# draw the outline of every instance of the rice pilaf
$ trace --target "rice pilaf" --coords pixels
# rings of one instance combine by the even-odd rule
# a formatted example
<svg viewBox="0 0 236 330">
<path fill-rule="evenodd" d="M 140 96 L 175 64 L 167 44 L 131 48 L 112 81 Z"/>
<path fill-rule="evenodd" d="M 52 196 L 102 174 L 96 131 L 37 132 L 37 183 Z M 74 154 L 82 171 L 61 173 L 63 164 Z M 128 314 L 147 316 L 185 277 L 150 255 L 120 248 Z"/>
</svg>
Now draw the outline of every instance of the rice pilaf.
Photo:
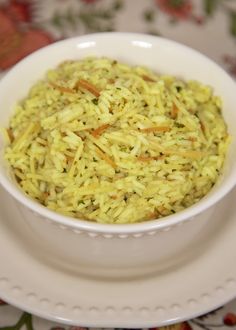
<svg viewBox="0 0 236 330">
<path fill-rule="evenodd" d="M 222 109 L 221 99 L 213 93 L 211 88 L 195 81 L 183 81 L 175 77 L 158 75 L 146 68 L 129 66 L 107 58 L 86 58 L 80 61 L 66 61 L 48 72 L 45 78 L 34 85 L 26 98 L 16 105 L 15 112 L 6 131 L 10 142 L 5 150 L 5 157 L 12 169 L 18 183 L 28 195 L 50 209 L 71 217 L 106 223 L 132 223 L 159 218 L 178 212 L 195 203 L 208 193 L 217 180 L 222 169 L 229 140 L 227 128 L 221 113 Z"/>
</svg>

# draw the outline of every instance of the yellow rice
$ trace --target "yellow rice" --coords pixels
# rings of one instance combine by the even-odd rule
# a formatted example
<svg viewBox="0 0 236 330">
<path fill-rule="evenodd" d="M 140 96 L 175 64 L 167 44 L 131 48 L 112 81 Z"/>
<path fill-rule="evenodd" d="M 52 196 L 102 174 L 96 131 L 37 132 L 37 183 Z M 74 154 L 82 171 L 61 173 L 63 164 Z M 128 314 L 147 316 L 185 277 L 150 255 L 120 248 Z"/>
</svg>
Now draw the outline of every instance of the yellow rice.
<svg viewBox="0 0 236 330">
<path fill-rule="evenodd" d="M 18 183 L 27 194 L 50 209 L 71 217 L 106 223 L 133 223 L 163 217 L 180 211 L 193 204 L 206 195 L 215 183 L 222 169 L 228 144 L 227 128 L 221 113 L 222 107 L 220 98 L 215 96 L 211 88 L 195 81 L 185 82 L 175 77 L 158 75 L 144 67 L 132 67 L 107 58 L 86 58 L 80 61 L 67 61 L 48 72 L 45 78 L 34 85 L 29 92 L 28 96 L 17 105 L 7 130 L 10 142 L 5 150 L 5 158 L 9 163 Z"/>
</svg>

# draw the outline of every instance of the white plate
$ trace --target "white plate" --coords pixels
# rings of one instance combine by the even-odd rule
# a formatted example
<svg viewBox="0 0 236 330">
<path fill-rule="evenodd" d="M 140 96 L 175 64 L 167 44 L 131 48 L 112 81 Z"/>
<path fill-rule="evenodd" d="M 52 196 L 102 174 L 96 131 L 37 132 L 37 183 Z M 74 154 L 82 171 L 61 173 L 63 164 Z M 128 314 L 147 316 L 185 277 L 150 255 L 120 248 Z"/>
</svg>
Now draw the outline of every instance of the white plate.
<svg viewBox="0 0 236 330">
<path fill-rule="evenodd" d="M 37 315 L 41 317 L 74 325 L 102 327 L 130 327 L 138 328 L 164 325 L 191 318 L 209 311 L 224 304 L 236 296 L 236 250 L 235 246 L 236 228 L 236 189 L 215 208 L 212 220 L 204 232 L 199 238 L 197 245 L 192 247 L 190 252 L 186 250 L 183 263 L 148 277 L 125 280 L 119 280 L 87 278 L 54 267 L 38 257 L 40 251 L 32 251 L 27 242 L 28 228 L 21 221 L 20 213 L 16 204 L 11 197 L 0 189 L 1 206 L 0 217 L 0 297 L 13 305 Z"/>
</svg>

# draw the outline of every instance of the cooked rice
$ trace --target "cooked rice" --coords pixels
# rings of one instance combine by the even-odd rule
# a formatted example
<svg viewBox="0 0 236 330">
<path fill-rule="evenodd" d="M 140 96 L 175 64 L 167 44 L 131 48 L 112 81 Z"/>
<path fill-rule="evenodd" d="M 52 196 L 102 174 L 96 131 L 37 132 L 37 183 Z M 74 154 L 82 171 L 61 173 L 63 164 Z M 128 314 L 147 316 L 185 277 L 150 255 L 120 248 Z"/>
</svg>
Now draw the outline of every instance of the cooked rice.
<svg viewBox="0 0 236 330">
<path fill-rule="evenodd" d="M 200 200 L 214 185 L 222 169 L 229 140 L 226 125 L 221 114 L 221 99 L 214 95 L 211 88 L 195 81 L 185 82 L 175 77 L 158 75 L 143 67 L 132 67 L 107 58 L 87 58 L 81 61 L 67 61 L 47 73 L 46 78 L 36 83 L 31 89 L 27 97 L 17 105 L 7 131 L 10 142 L 5 151 L 5 157 L 11 166 L 18 183 L 27 194 L 50 209 L 68 216 L 105 223 L 133 223 L 163 217 L 180 211 Z"/>
</svg>

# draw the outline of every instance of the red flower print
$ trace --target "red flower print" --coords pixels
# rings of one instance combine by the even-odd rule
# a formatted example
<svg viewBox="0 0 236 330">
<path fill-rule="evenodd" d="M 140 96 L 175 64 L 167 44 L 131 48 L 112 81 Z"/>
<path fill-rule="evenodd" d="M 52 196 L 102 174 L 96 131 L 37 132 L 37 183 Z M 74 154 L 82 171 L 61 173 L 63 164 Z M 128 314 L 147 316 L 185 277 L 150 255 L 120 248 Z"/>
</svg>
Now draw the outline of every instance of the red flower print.
<svg viewBox="0 0 236 330">
<path fill-rule="evenodd" d="M 236 324 L 236 315 L 233 313 L 228 313 L 224 316 L 223 320 L 224 324 L 228 326 L 235 326 Z"/>
<path fill-rule="evenodd" d="M 163 327 L 149 328 L 149 330 L 165 330 L 167 328 L 171 328 L 169 329 L 173 328 L 173 330 L 192 330 L 192 327 L 186 322 L 181 322 L 183 323 L 179 323 L 169 327 Z"/>
<path fill-rule="evenodd" d="M 12 20 L 19 22 L 30 22 L 32 19 L 32 1 L 30 0 L 11 0 L 5 8 L 4 8 L 8 16 L 12 18 Z"/>
<path fill-rule="evenodd" d="M 8 304 L 4 301 L 0 299 L 0 307 L 1 305 L 5 305 Z"/>
<path fill-rule="evenodd" d="M 193 20 L 197 23 L 195 24 L 201 25 L 205 23 L 205 18 L 202 16 L 198 16 L 194 15 L 192 16 Z"/>
<path fill-rule="evenodd" d="M 92 4 L 98 1 L 99 0 L 80 0 L 83 2 L 88 4 Z"/>
<path fill-rule="evenodd" d="M 192 328 L 189 324 L 188 322 L 184 322 L 180 324 L 180 326 L 179 330 L 192 330 Z"/>
<path fill-rule="evenodd" d="M 29 54 L 42 47 L 52 42 L 51 38 L 44 32 L 40 30 L 36 29 L 32 29 L 22 33 L 15 33 L 12 37 L 11 42 L 5 50 L 5 54 L 0 57 L 0 69 L 4 70 L 10 67 Z"/>
<path fill-rule="evenodd" d="M 30 13 L 25 9 L 29 7 L 13 7 L 20 1 L 14 0 L 9 3 L 9 6 L 5 6 L 0 9 L 0 70 L 4 70 L 9 68 L 23 58 L 32 52 L 52 42 L 53 40 L 51 36 L 47 32 L 42 30 L 38 28 L 32 27 L 30 23 L 22 27 L 22 22 L 29 19 Z M 14 9 L 19 8 L 16 10 Z"/>
<path fill-rule="evenodd" d="M 167 14 L 173 18 L 178 19 L 183 19 L 181 20 L 187 19 L 190 17 L 191 17 L 193 7 L 192 2 L 191 0 L 155 0 L 160 9 Z"/>
<path fill-rule="evenodd" d="M 73 326 L 68 329 L 70 330 L 87 330 L 89 329 L 85 327 Z"/>
</svg>

